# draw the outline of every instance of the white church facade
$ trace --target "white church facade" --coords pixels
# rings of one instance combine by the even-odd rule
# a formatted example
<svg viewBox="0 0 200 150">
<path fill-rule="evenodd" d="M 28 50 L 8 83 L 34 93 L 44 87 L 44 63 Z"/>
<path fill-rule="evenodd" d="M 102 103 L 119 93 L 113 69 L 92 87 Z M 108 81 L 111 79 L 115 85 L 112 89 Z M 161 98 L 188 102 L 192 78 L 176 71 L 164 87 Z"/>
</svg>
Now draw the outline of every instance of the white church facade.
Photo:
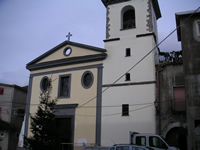
<svg viewBox="0 0 200 150">
<path fill-rule="evenodd" d="M 82 149 L 84 145 L 91 146 L 89 145 L 110 146 L 116 143 L 129 143 L 129 131 L 144 132 L 155 133 L 155 110 L 154 103 L 156 99 L 156 86 L 155 65 L 158 61 L 158 55 L 159 51 L 157 47 L 157 29 L 156 22 L 161 16 L 159 6 L 157 0 L 101 0 L 107 10 L 106 32 L 105 47 L 101 48 L 69 41 L 65 41 L 27 64 L 27 68 L 30 72 L 30 77 L 28 93 L 27 104 L 30 104 L 26 111 L 25 136 L 31 136 L 30 123 L 30 118 L 29 114 L 34 114 L 38 108 L 33 104 L 39 104 L 39 94 L 45 88 L 44 83 L 52 78 L 52 98 L 57 97 L 59 101 L 55 109 L 55 114 L 58 121 L 68 125 L 58 127 L 63 128 L 66 135 L 60 135 L 66 145 L 70 145 L 70 149 L 76 150 Z M 69 146 L 63 146 L 64 150 L 68 150 Z"/>
</svg>

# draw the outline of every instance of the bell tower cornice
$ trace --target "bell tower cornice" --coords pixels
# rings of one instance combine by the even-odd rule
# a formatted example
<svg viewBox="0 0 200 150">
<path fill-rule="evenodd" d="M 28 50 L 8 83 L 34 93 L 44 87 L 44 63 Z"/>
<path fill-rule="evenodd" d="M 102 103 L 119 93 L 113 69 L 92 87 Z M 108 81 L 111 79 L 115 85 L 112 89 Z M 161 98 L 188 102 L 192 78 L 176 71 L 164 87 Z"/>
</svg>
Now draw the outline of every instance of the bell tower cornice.
<svg viewBox="0 0 200 150">
<path fill-rule="evenodd" d="M 131 0 L 102 0 L 102 1 L 106 8 L 108 5 L 124 2 L 129 1 Z"/>
</svg>

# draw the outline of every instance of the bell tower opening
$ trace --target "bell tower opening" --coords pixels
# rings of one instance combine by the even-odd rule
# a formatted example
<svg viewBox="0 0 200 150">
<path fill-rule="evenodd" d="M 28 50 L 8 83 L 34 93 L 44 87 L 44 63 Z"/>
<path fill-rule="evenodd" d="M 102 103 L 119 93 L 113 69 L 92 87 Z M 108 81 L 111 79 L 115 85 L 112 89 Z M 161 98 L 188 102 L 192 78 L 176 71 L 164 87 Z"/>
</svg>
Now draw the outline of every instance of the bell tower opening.
<svg viewBox="0 0 200 150">
<path fill-rule="evenodd" d="M 129 29 L 134 28 L 136 27 L 135 14 L 135 10 L 133 6 L 127 6 L 123 8 L 121 12 L 122 19 L 120 20 L 122 20 L 121 27 L 123 29 Z"/>
</svg>

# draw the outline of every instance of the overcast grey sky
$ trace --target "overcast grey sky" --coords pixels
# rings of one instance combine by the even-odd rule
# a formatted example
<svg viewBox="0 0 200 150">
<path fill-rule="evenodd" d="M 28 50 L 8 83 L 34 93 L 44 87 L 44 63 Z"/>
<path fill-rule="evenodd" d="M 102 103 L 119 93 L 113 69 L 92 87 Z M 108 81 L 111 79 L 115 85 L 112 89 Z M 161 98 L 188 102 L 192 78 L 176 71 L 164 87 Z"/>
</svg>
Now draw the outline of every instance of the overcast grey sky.
<svg viewBox="0 0 200 150">
<path fill-rule="evenodd" d="M 62 42 L 67 39 L 66 36 L 70 31 L 73 35 L 70 41 L 86 44 L 103 48 L 104 46 L 105 33 L 106 9 L 100 0 L 0 0 L 0 61 L 1 59 L 0 68 L 0 83 L 15 84 L 22 86 L 24 86 L 28 84 L 30 72 L 25 68 L 26 64 L 39 56 Z M 163 39 L 172 31 L 176 28 L 175 19 L 175 13 L 185 11 L 197 9 L 200 5 L 200 0 L 158 0 L 160 5 L 162 16 L 158 21 L 159 42 Z M 180 42 L 177 42 L 176 33 L 175 33 L 159 47 L 161 51 L 181 50 Z"/>
</svg>

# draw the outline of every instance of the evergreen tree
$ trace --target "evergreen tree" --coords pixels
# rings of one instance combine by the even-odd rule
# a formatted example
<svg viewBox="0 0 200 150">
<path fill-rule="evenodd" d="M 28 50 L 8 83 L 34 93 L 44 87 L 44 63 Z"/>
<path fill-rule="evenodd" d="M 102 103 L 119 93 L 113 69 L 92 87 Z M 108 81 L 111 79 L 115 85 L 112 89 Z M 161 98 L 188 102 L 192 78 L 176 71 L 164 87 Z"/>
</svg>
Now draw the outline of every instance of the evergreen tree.
<svg viewBox="0 0 200 150">
<path fill-rule="evenodd" d="M 60 138 L 57 138 L 58 133 L 56 128 L 56 124 L 53 108 L 56 104 L 58 100 L 57 99 L 57 98 L 53 99 L 52 100 L 50 96 L 52 88 L 51 81 L 50 79 L 49 84 L 47 90 L 40 93 L 40 102 L 38 106 L 38 109 L 35 115 L 30 115 L 31 119 L 31 125 L 30 130 L 31 128 L 32 135 L 31 137 L 25 138 L 25 144 L 27 148 L 30 148 L 34 150 L 55 150 L 57 146 L 58 146 L 60 142 L 57 140 Z"/>
</svg>

